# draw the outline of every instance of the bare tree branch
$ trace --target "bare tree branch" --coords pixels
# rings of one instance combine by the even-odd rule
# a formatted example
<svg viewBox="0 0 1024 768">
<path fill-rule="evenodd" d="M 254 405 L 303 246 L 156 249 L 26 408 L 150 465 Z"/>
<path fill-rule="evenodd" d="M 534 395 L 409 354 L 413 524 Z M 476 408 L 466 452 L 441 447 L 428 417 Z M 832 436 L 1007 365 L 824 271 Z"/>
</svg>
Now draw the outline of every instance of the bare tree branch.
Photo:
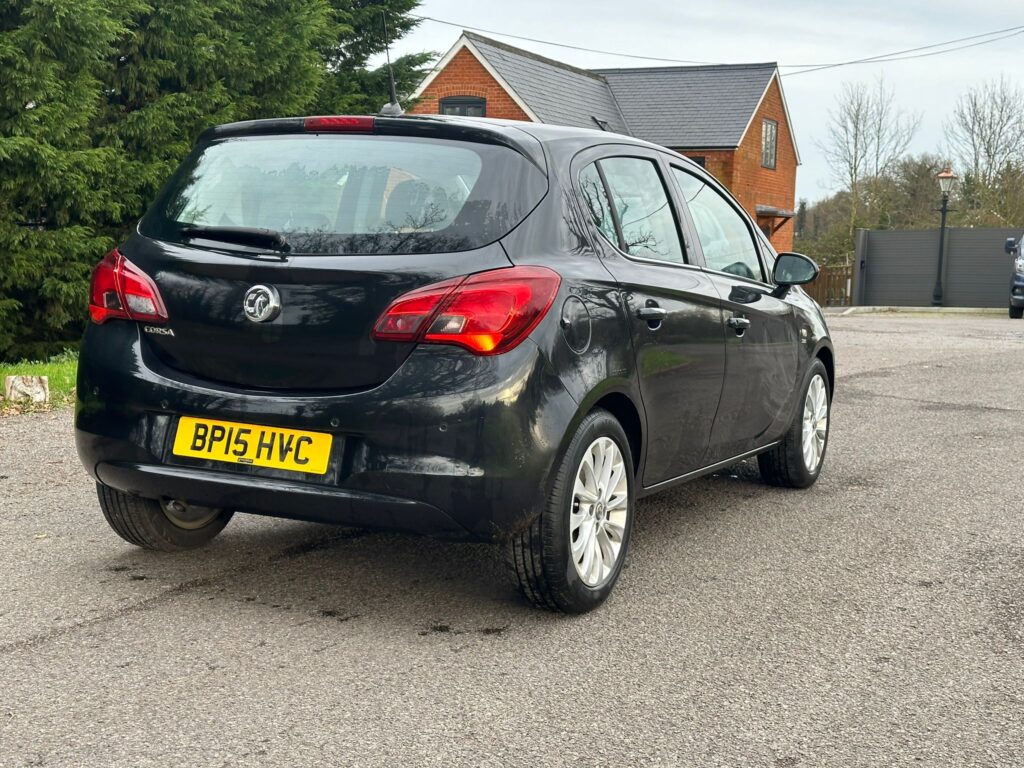
<svg viewBox="0 0 1024 768">
<path fill-rule="evenodd" d="M 1024 165 L 1024 91 L 1003 77 L 970 90 L 959 98 L 951 118 L 947 121 L 946 132 L 950 150 L 961 172 L 984 188 L 990 188 L 999 176 L 1011 167 Z"/>
<path fill-rule="evenodd" d="M 849 226 L 852 234 L 862 207 L 873 202 L 872 198 L 879 187 L 878 181 L 890 175 L 897 162 L 904 156 L 920 124 L 920 116 L 897 107 L 894 90 L 887 86 L 883 78 L 879 78 L 873 88 L 865 83 L 844 83 L 834 110 L 829 112 L 829 122 L 826 141 L 819 145 L 827 160 L 835 178 L 849 193 Z"/>
</svg>

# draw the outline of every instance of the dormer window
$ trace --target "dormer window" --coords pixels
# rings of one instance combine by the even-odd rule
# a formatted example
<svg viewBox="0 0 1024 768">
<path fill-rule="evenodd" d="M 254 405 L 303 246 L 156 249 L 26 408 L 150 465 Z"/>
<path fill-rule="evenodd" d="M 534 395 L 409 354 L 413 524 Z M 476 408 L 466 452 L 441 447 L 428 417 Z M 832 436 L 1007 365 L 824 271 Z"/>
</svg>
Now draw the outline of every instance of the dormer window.
<svg viewBox="0 0 1024 768">
<path fill-rule="evenodd" d="M 440 99 L 440 114 L 473 117 L 482 117 L 486 116 L 486 99 L 481 97 L 469 96 L 455 96 Z"/>
</svg>

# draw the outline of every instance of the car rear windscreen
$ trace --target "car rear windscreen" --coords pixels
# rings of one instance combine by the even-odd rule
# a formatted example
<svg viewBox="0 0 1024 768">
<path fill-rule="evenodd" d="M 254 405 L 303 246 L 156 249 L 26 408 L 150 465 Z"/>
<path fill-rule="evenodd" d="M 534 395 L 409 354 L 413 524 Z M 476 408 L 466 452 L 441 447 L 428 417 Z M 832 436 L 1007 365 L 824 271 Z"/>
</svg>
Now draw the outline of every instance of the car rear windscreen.
<svg viewBox="0 0 1024 768">
<path fill-rule="evenodd" d="M 292 253 L 330 254 L 417 253 L 452 252 L 477 248 L 503 237 L 535 207 L 548 189 L 543 171 L 513 149 L 496 144 L 405 137 L 286 134 L 225 139 L 199 146 L 183 163 L 140 225 L 141 234 L 165 241 L 187 243 L 196 239 L 195 230 L 206 227 L 260 228 L 283 234 Z M 246 248 L 225 241 L 224 250 Z"/>
</svg>

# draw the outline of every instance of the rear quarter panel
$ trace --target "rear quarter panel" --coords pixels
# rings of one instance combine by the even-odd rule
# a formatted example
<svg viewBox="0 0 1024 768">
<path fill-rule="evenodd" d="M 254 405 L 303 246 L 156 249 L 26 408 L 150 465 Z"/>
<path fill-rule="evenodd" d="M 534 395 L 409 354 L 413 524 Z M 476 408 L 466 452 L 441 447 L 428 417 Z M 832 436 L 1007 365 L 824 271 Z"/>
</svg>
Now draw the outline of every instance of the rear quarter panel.
<svg viewBox="0 0 1024 768">
<path fill-rule="evenodd" d="M 578 150 L 591 145 L 589 141 L 565 140 L 547 143 L 549 179 L 549 196 L 525 222 L 502 241 L 510 260 L 516 264 L 541 265 L 555 270 L 562 278 L 559 294 L 545 319 L 532 336 L 551 367 L 577 405 L 576 413 L 567 427 L 559 452 L 560 457 L 580 422 L 604 396 L 615 393 L 629 397 L 643 425 L 644 415 L 635 373 L 635 359 L 628 320 L 624 312 L 618 284 L 604 266 L 592 244 L 586 222 L 576 200 L 569 177 L 569 163 Z M 634 461 L 642 461 L 642 456 L 634 456 Z"/>
</svg>

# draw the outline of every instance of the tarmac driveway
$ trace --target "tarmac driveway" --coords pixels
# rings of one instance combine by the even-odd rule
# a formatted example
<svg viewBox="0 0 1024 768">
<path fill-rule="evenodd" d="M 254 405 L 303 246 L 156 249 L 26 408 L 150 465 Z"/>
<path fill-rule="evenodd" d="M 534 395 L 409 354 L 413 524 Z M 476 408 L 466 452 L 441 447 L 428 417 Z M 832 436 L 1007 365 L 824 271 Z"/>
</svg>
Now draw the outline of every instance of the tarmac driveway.
<svg viewBox="0 0 1024 768">
<path fill-rule="evenodd" d="M 108 530 L 73 450 L 69 411 L 0 419 L 0 766 L 107 765 L 544 766 L 548 765 L 793 766 L 1018 766 L 1024 763 L 1024 459 L 1024 323 L 993 317 L 850 316 L 832 318 L 839 376 L 827 466 L 817 486 L 803 493 L 760 485 L 755 461 L 645 501 L 639 507 L 629 568 L 610 602 L 595 614 L 571 619 L 534 611 L 518 599 L 489 548 L 241 516 L 205 551 L 171 556 L 135 550 Z"/>
</svg>

